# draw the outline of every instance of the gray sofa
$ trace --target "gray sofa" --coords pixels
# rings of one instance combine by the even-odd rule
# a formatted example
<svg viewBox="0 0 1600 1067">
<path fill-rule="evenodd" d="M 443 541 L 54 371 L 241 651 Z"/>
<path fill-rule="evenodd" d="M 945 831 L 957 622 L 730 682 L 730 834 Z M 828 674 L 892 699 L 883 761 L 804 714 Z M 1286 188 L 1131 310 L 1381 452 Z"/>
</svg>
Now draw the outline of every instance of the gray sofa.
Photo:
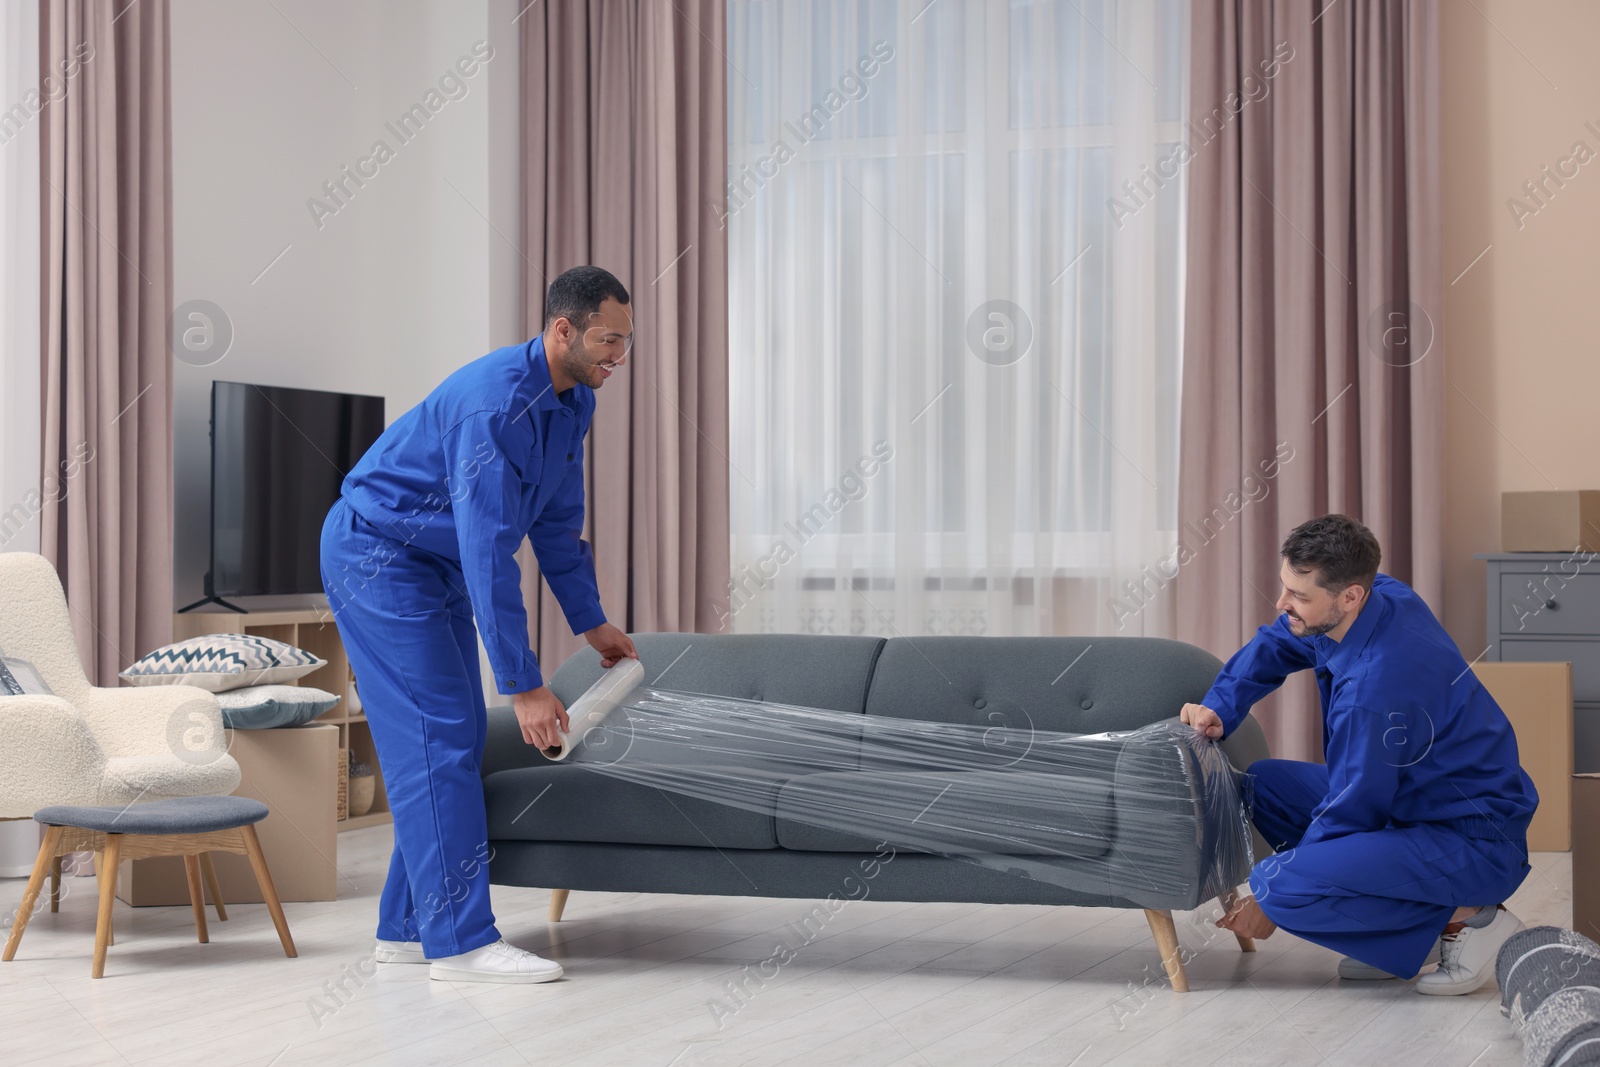
<svg viewBox="0 0 1600 1067">
<path fill-rule="evenodd" d="M 862 716 L 864 732 L 879 717 L 1069 733 L 1127 731 L 1175 718 L 1182 704 L 1201 699 L 1221 666 L 1214 656 L 1185 643 L 1151 638 L 861 637 L 658 633 L 634 635 L 648 686 L 820 708 Z M 772 780 L 767 810 L 732 806 L 620 779 L 589 766 L 583 746 L 566 763 L 551 763 L 523 741 L 510 707 L 490 708 L 483 772 L 494 884 L 552 888 L 551 919 L 557 920 L 570 890 L 826 898 L 871 857 L 878 842 L 784 816 L 786 800 L 798 790 L 849 789 L 848 781 Z M 879 900 L 1048 904 L 1144 908 L 1174 989 L 1186 989 L 1171 911 L 1199 908 L 1206 871 L 1217 862 L 1181 745 L 1171 745 L 1171 764 L 1152 772 L 1148 761 L 1113 760 L 1103 776 L 1075 794 L 1101 830 L 1075 855 L 1028 856 L 1020 868 L 1054 863 L 1074 877 L 1053 880 L 903 848 L 876 870 L 870 896 Z M 549 684 L 568 705 L 600 677 L 598 656 L 586 649 L 563 664 Z M 1269 754 L 1260 727 L 1249 719 L 1221 745 L 1237 769 Z M 1136 850 L 1150 872 L 1135 891 L 1097 875 L 1119 851 Z M 1248 875 L 1242 856 L 1232 862 L 1230 886 Z M 1048 811 L 1040 822 L 1074 817 Z"/>
</svg>

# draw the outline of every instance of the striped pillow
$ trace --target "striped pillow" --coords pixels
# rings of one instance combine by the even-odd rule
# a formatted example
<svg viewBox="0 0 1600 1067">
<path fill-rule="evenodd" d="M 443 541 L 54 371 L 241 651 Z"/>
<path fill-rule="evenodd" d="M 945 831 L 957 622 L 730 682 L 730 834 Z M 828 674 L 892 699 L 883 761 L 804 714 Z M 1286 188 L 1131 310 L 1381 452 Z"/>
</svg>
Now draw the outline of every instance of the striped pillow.
<svg viewBox="0 0 1600 1067">
<path fill-rule="evenodd" d="M 166 646 L 147 654 L 121 673 L 121 677 L 134 686 L 173 685 L 191 685 L 218 693 L 243 687 L 291 682 L 325 665 L 326 661 L 306 651 L 273 639 L 247 634 L 218 634 L 195 637 Z"/>
</svg>

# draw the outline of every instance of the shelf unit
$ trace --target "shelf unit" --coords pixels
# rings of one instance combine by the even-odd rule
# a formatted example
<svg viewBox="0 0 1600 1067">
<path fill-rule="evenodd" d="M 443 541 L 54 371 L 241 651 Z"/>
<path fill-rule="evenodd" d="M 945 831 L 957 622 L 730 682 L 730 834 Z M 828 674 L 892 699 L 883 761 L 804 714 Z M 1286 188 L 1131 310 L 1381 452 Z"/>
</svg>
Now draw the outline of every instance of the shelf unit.
<svg viewBox="0 0 1600 1067">
<path fill-rule="evenodd" d="M 340 703 L 315 721 L 338 726 L 341 757 L 353 752 L 356 759 L 373 767 L 376 776 L 374 804 L 369 814 L 337 821 L 339 832 L 393 822 L 382 772 L 364 712 L 351 710 L 355 683 L 344 647 L 332 617 L 326 609 L 300 608 L 277 610 L 253 610 L 245 615 L 226 610 L 199 610 L 174 615 L 174 641 L 215 634 L 243 634 L 277 640 L 302 649 L 326 661 L 326 665 L 292 683 L 320 689 L 340 696 Z"/>
</svg>

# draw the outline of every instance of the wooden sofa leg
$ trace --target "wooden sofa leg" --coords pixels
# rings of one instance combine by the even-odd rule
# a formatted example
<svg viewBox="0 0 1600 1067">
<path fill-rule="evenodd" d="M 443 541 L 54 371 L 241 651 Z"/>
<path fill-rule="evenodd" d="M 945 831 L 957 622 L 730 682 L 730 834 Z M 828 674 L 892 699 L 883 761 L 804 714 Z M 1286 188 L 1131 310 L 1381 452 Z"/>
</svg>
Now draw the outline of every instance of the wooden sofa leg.
<svg viewBox="0 0 1600 1067">
<path fill-rule="evenodd" d="M 548 922 L 560 922 L 569 894 L 569 889 L 553 889 L 549 905 Z"/>
<path fill-rule="evenodd" d="M 1218 902 L 1225 915 L 1231 914 L 1239 905 L 1239 896 L 1236 890 L 1231 890 L 1219 896 Z M 1241 951 L 1249 953 L 1256 951 L 1255 939 L 1236 934 L 1235 935 Z"/>
<path fill-rule="evenodd" d="M 1160 911 L 1145 909 L 1145 915 L 1160 952 L 1164 968 L 1175 992 L 1188 992 L 1188 985 L 1182 962 L 1179 943 L 1173 917 L 1169 910 Z"/>
</svg>

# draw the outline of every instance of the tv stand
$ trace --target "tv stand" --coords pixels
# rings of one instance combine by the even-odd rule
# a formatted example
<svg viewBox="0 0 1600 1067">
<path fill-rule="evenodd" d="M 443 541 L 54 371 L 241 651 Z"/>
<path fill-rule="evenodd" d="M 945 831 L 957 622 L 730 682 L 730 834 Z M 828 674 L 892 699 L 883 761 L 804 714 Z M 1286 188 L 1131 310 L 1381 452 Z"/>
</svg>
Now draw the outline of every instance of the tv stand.
<svg viewBox="0 0 1600 1067">
<path fill-rule="evenodd" d="M 221 597 L 211 594 L 178 610 L 178 615 L 190 612 L 210 604 L 216 604 L 240 614 L 249 614 L 249 609 L 234 604 Z"/>
<path fill-rule="evenodd" d="M 180 609 L 177 614 L 187 613 L 213 603 L 240 614 L 248 614 L 250 610 L 232 603 L 216 594 L 213 575 L 212 571 L 208 570 L 205 575 L 204 584 L 204 591 L 206 595 L 201 599 Z"/>
</svg>

